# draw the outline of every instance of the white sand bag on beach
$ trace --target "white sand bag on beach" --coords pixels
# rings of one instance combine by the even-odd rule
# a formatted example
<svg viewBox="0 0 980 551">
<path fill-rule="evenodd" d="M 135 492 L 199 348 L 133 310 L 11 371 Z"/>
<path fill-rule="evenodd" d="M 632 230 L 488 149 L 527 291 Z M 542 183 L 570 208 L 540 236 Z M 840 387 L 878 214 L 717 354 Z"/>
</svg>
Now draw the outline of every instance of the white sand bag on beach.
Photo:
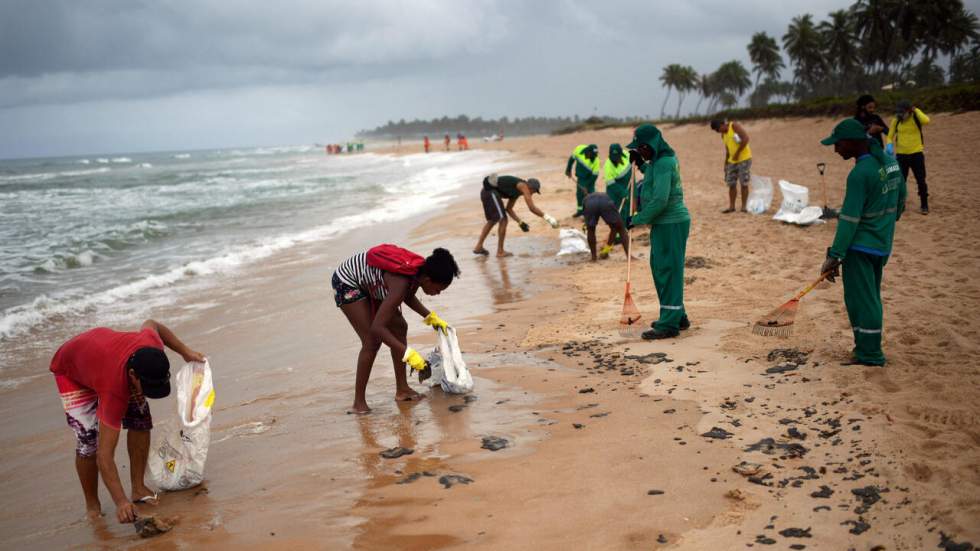
<svg viewBox="0 0 980 551">
<path fill-rule="evenodd" d="M 428 354 L 427 359 L 432 370 L 432 376 L 428 381 L 429 387 L 440 386 L 446 393 L 457 394 L 464 394 L 473 390 L 474 381 L 463 360 L 456 332 L 454 328 L 448 326 L 446 335 L 438 330 L 438 347 Z"/>
<path fill-rule="evenodd" d="M 572 228 L 562 228 L 560 231 L 560 248 L 556 256 L 562 256 L 571 254 L 590 253 L 586 235 L 580 230 Z"/>
<path fill-rule="evenodd" d="M 808 205 L 808 188 L 788 182 L 784 180 L 779 180 L 779 185 L 782 196 L 782 202 L 779 209 L 773 217 L 774 220 L 793 223 L 796 223 L 798 214 Z"/>
<path fill-rule="evenodd" d="M 151 447 L 148 466 L 152 483 L 162 490 L 183 490 L 200 484 L 204 478 L 204 468 L 210 442 L 210 426 L 215 395 L 211 370 L 207 361 L 203 363 L 192 362 L 183 366 L 175 377 L 178 419 L 175 423 L 169 422 L 158 432 L 159 436 Z"/>
<path fill-rule="evenodd" d="M 751 179 L 749 195 L 747 201 L 747 207 L 748 212 L 756 215 L 765 213 L 770 207 L 773 199 L 773 188 L 771 178 L 753 175 Z"/>
</svg>

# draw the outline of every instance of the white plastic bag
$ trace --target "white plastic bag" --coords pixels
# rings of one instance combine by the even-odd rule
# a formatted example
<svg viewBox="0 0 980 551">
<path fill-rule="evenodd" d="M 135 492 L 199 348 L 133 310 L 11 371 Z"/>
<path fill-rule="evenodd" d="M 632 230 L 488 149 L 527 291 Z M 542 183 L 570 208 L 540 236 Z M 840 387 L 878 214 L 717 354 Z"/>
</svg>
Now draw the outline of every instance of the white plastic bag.
<svg viewBox="0 0 980 551">
<path fill-rule="evenodd" d="M 177 422 L 168 424 L 158 432 L 159 437 L 151 448 L 148 463 L 151 481 L 159 488 L 165 490 L 183 490 L 200 484 L 204 478 L 204 467 L 210 442 L 210 425 L 215 394 L 209 363 L 192 362 L 183 366 L 175 377 L 178 418 Z"/>
<path fill-rule="evenodd" d="M 778 211 L 772 219 L 796 224 L 797 216 L 808 204 L 808 188 L 788 182 L 784 180 L 779 180 L 779 184 L 782 197 L 782 202 Z"/>
<path fill-rule="evenodd" d="M 753 214 L 762 214 L 770 208 L 773 197 L 773 188 L 771 178 L 753 175 L 751 179 L 749 195 L 747 201 L 747 211 Z"/>
<path fill-rule="evenodd" d="M 428 354 L 427 359 L 432 370 L 432 377 L 427 381 L 431 388 L 438 385 L 446 392 L 453 394 L 464 394 L 470 392 L 475 385 L 462 357 L 455 329 L 448 326 L 446 335 L 438 331 L 438 347 Z"/>
<path fill-rule="evenodd" d="M 560 248 L 556 256 L 562 256 L 572 254 L 589 253 L 590 251 L 587 241 L 586 235 L 580 230 L 572 228 L 562 228 L 560 231 Z"/>
</svg>

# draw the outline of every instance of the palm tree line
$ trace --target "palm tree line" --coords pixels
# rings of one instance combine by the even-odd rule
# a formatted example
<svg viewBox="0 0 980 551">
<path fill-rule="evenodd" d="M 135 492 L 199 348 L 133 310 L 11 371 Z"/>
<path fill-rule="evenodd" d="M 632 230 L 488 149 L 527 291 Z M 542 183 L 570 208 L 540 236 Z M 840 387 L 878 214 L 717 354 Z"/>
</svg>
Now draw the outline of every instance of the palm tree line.
<svg viewBox="0 0 980 551">
<path fill-rule="evenodd" d="M 962 0 L 858 0 L 850 8 L 830 12 L 825 20 L 816 23 L 812 14 L 802 14 L 792 18 L 782 39 L 782 51 L 776 38 L 764 32 L 754 33 L 747 47 L 755 80 L 741 62 L 735 59 L 724 63 L 713 72 L 700 74 L 692 67 L 674 63 L 664 67 L 659 80 L 668 91 L 661 108 L 661 118 L 666 118 L 666 107 L 672 91 L 676 91 L 677 103 L 674 117 L 679 118 L 683 102 L 691 91 L 700 95 L 692 113 L 698 114 L 703 101 L 707 100 L 706 113 L 714 113 L 719 106 L 729 109 L 737 105 L 749 89 L 748 103 L 753 107 L 828 96 L 839 96 L 890 87 L 935 86 L 949 83 L 980 82 L 980 35 L 977 16 L 965 9 Z M 784 53 L 792 70 L 792 80 L 786 81 L 780 78 L 786 66 Z M 949 59 L 949 70 L 944 70 L 938 63 L 941 55 Z"/>
</svg>

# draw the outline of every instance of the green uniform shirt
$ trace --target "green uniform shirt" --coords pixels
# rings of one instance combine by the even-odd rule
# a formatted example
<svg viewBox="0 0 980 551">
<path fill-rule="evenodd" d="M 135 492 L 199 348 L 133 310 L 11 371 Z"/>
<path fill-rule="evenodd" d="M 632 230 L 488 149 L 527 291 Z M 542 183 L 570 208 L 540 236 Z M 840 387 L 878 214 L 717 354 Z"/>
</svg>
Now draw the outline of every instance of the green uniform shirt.
<svg viewBox="0 0 980 551">
<path fill-rule="evenodd" d="M 829 254 L 834 258 L 843 259 L 849 249 L 879 256 L 888 256 L 891 252 L 895 223 L 903 212 L 907 193 L 905 183 L 896 160 L 886 156 L 884 166 L 874 157 L 869 154 L 859 158 L 848 176 L 844 202 L 840 212 L 835 238 Z"/>
<path fill-rule="evenodd" d="M 582 153 L 589 145 L 580 145 L 575 148 L 572 155 L 568 160 L 566 168 L 566 172 L 570 172 L 573 164 L 575 164 L 575 177 L 578 183 L 584 186 L 588 186 L 595 183 L 598 177 L 599 171 L 599 161 L 598 157 L 591 161 Z"/>
<path fill-rule="evenodd" d="M 690 215 L 684 203 L 679 166 L 676 156 L 662 156 L 652 163 L 644 164 L 644 175 L 642 187 L 639 198 L 639 210 L 632 218 L 633 223 L 639 225 L 648 224 L 652 225 L 669 224 L 690 221 Z"/>
</svg>

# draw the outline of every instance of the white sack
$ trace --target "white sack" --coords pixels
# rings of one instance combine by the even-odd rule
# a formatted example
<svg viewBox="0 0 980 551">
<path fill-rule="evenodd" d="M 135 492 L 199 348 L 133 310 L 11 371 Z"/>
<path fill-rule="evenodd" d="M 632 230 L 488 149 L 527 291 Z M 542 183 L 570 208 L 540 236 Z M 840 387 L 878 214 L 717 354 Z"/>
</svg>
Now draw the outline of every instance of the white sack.
<svg viewBox="0 0 980 551">
<path fill-rule="evenodd" d="M 590 251 L 587 241 L 586 235 L 580 230 L 572 228 L 562 228 L 560 231 L 560 248 L 556 256 L 560 256 L 572 254 L 589 253 Z"/>
<path fill-rule="evenodd" d="M 784 180 L 779 180 L 779 185 L 782 196 L 782 202 L 778 211 L 772 219 L 786 222 L 795 223 L 797 219 L 797 215 L 808 205 L 808 188 L 788 182 Z"/>
<path fill-rule="evenodd" d="M 438 340 L 437 348 L 428 354 L 427 359 L 432 370 L 432 377 L 427 381 L 430 387 L 439 386 L 447 393 L 456 394 L 464 394 L 472 391 L 474 384 L 472 377 L 462 357 L 455 329 L 448 326 L 446 335 L 437 330 Z"/>
<path fill-rule="evenodd" d="M 771 178 L 753 175 L 751 179 L 749 195 L 747 201 L 747 211 L 753 214 L 762 214 L 770 208 L 773 198 L 773 188 Z"/>
<path fill-rule="evenodd" d="M 198 485 L 204 480 L 204 467 L 210 442 L 210 425 L 215 394 L 209 363 L 192 362 L 183 366 L 175 377 L 178 418 L 175 422 L 168 422 L 161 430 L 155 431 L 158 436 L 155 443 L 151 446 L 148 466 L 151 482 L 161 490 L 182 490 Z"/>
</svg>

